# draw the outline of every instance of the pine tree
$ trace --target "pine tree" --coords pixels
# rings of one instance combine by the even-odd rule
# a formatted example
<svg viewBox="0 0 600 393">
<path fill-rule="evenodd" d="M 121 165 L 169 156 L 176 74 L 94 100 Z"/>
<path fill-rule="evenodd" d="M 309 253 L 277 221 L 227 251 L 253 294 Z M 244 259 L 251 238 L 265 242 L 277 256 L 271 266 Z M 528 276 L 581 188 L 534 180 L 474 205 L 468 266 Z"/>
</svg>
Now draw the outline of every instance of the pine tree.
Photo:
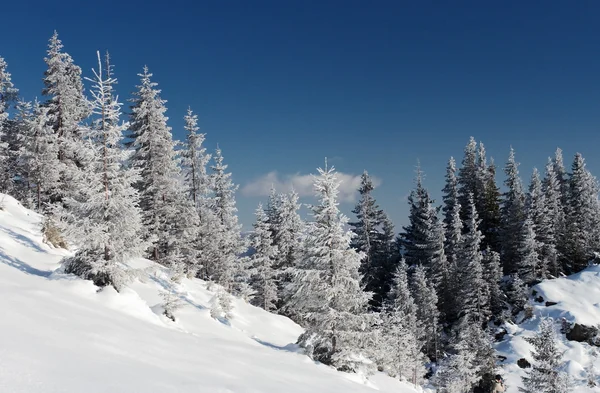
<svg viewBox="0 0 600 393">
<path fill-rule="evenodd" d="M 49 98 L 44 105 L 47 109 L 48 122 L 56 134 L 57 138 L 60 177 L 60 181 L 56 188 L 49 190 L 51 203 L 60 203 L 64 197 L 78 197 L 79 189 L 78 171 L 82 168 L 83 162 L 86 158 L 82 154 L 81 142 L 83 130 L 80 123 L 90 115 L 90 106 L 85 97 L 81 75 L 81 68 L 74 64 L 72 57 L 67 53 L 63 51 L 63 45 L 55 31 L 49 42 L 46 60 L 47 69 L 44 75 L 44 87 L 42 94 Z"/>
<path fill-rule="evenodd" d="M 8 108 L 12 101 L 16 100 L 18 94 L 18 90 L 14 88 L 11 78 L 11 74 L 7 70 L 7 65 L 4 59 L 0 56 L 0 192 L 6 193 L 14 191 L 12 188 L 15 177 L 15 166 L 11 159 L 14 155 L 14 145 L 13 147 L 8 118 Z"/>
<path fill-rule="evenodd" d="M 261 204 L 260 203 L 255 213 L 256 219 L 254 226 L 254 231 L 250 237 L 250 245 L 254 252 L 250 258 L 250 262 L 253 272 L 253 278 L 252 282 L 255 293 L 251 303 L 268 311 L 275 309 L 278 299 L 278 295 L 276 277 L 276 272 L 273 267 L 278 251 L 273 242 L 272 235 L 269 226 L 268 218 Z"/>
<path fill-rule="evenodd" d="M 412 293 L 417 309 L 417 319 L 421 329 L 419 337 L 425 344 L 423 349 L 428 356 L 432 359 L 438 359 L 439 355 L 439 312 L 437 307 L 438 299 L 436 292 L 432 284 L 428 282 L 424 269 L 421 265 L 417 265 L 412 276 Z"/>
<path fill-rule="evenodd" d="M 360 199 L 352 212 L 356 215 L 357 221 L 349 223 L 355 235 L 352 240 L 352 247 L 363 253 L 364 257 L 361 263 L 360 273 L 363 275 L 363 285 L 368 292 L 376 292 L 378 283 L 377 284 L 378 272 L 377 259 L 379 251 L 379 239 L 381 235 L 381 229 L 383 217 L 383 212 L 377 204 L 372 194 L 374 186 L 370 177 L 365 170 L 361 177 L 361 184 L 359 188 Z M 380 304 L 372 304 L 376 308 L 380 307 Z"/>
<path fill-rule="evenodd" d="M 505 185 L 507 189 L 504 195 L 501 212 L 502 214 L 502 230 L 501 235 L 502 243 L 501 258 L 503 265 L 504 273 L 511 273 L 516 271 L 519 258 L 519 247 L 522 234 L 523 221 L 525 220 L 525 198 L 521 181 L 519 177 L 518 166 L 515 160 L 514 150 L 511 147 L 509 158 L 504 170 L 506 175 Z"/>
<path fill-rule="evenodd" d="M 599 205 L 598 200 L 598 183 L 586 168 L 585 161 L 579 153 L 575 155 L 569 180 L 569 196 L 567 210 L 565 255 L 567 263 L 565 270 L 570 273 L 575 273 L 585 268 L 594 255 L 593 253 L 599 249 L 598 234 Z"/>
<path fill-rule="evenodd" d="M 421 350 L 425 344 L 419 339 L 420 329 L 417 319 L 417 310 L 409 288 L 406 264 L 401 259 L 397 266 L 383 315 L 384 321 L 383 335 L 385 340 L 381 343 L 385 346 L 379 350 L 382 355 L 381 361 L 393 376 L 404 377 L 416 385 L 421 383 L 426 372 L 425 365 L 426 360 Z"/>
<path fill-rule="evenodd" d="M 212 235 L 218 251 L 208 268 L 209 276 L 212 280 L 221 285 L 229 292 L 239 292 L 249 278 L 245 271 L 245 267 L 239 259 L 239 255 L 245 251 L 245 245 L 240 233 L 241 227 L 238 223 L 235 193 L 238 187 L 232 183 L 231 173 L 226 172 L 228 167 L 224 162 L 221 149 L 217 148 L 214 157 L 214 163 L 212 167 L 211 182 L 213 199 L 211 204 L 216 223 Z"/>
<path fill-rule="evenodd" d="M 337 201 L 339 182 L 334 168 L 327 168 L 324 170 L 319 168 L 319 176 L 315 180 L 315 191 L 320 203 L 312 207 L 312 217 L 305 244 L 305 253 L 299 263 L 295 274 L 290 305 L 307 331 L 299 338 L 299 343 L 313 359 L 332 365 L 341 370 L 357 370 L 363 363 L 360 354 L 364 353 L 368 335 L 365 330 L 370 326 L 370 316 L 366 313 L 370 294 L 361 290 L 359 269 L 362 255 L 350 247 L 352 232 L 343 229 L 348 220 L 339 210 Z"/>
<path fill-rule="evenodd" d="M 534 337 L 525 338 L 533 347 L 531 354 L 533 361 L 533 366 L 522 379 L 524 387 L 518 389 L 525 393 L 564 393 L 570 391 L 567 377 L 562 368 L 563 364 L 562 359 L 562 354 L 557 347 L 557 342 L 553 319 L 543 319 L 540 324 L 539 331 Z"/>
<path fill-rule="evenodd" d="M 67 208 L 64 212 L 65 231 L 79 246 L 75 255 L 65 260 L 65 271 L 93 281 L 97 285 L 101 287 L 111 285 L 119 290 L 128 278 L 123 266 L 130 258 L 140 256 L 144 248 L 144 244 L 141 240 L 141 218 L 138 206 L 138 195 L 132 185 L 138 178 L 137 170 L 123 167 L 127 152 L 123 149 L 122 140 L 124 131 L 128 125 L 120 122 L 121 106 L 114 93 L 115 80 L 107 54 L 105 70 L 98 51 L 99 68 L 94 73 L 92 96 L 93 112 L 97 117 L 84 136 L 89 151 L 84 172 L 77 177 L 85 181 L 87 191 L 80 197 L 67 197 L 63 200 Z"/>
</svg>

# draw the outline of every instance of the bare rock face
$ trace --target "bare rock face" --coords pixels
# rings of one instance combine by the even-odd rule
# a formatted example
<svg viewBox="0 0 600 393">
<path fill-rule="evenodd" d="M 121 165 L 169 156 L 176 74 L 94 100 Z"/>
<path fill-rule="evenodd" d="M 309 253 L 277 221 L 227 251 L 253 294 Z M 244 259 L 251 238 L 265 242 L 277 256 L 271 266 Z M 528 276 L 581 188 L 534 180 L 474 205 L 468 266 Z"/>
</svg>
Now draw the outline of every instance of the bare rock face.
<svg viewBox="0 0 600 393">
<path fill-rule="evenodd" d="M 504 329 L 499 329 L 495 334 L 495 340 L 498 342 L 502 341 L 508 332 Z"/>
<path fill-rule="evenodd" d="M 557 302 L 547 301 L 545 303 L 546 307 L 548 307 L 558 304 Z"/>
<path fill-rule="evenodd" d="M 584 342 L 588 343 L 591 345 L 600 346 L 600 338 L 598 337 L 600 332 L 598 328 L 596 327 L 579 324 L 575 323 L 566 333 L 566 338 L 571 341 Z"/>
<path fill-rule="evenodd" d="M 525 358 L 521 358 L 517 361 L 517 365 L 521 368 L 525 369 L 526 368 L 530 368 L 531 366 L 531 365 Z"/>
</svg>

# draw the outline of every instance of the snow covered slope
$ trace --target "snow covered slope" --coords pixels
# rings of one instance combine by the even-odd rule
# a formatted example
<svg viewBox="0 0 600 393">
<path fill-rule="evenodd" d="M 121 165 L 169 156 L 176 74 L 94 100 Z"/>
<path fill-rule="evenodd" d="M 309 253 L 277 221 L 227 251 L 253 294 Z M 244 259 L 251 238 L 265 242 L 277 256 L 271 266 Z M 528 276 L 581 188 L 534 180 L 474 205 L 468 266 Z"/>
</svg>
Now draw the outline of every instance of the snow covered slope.
<svg viewBox="0 0 600 393">
<path fill-rule="evenodd" d="M 146 260 L 132 261 L 131 268 L 140 269 L 140 278 L 120 294 L 109 288 L 99 292 L 91 283 L 71 276 L 54 273 L 66 251 L 53 249 L 42 242 L 40 216 L 24 208 L 11 197 L 0 195 L 0 343 L 0 392 L 23 393 L 71 392 L 75 393 L 134 392 L 288 393 L 311 392 L 346 393 L 383 392 L 408 393 L 416 391 L 408 385 L 381 375 L 376 375 L 366 382 L 357 376 L 338 372 L 324 365 L 316 364 L 298 350 L 293 344 L 302 329 L 287 318 L 271 314 L 240 301 L 235 301 L 234 318 L 229 326 L 210 317 L 209 304 L 212 294 L 201 280 L 186 280 L 176 289 L 184 301 L 184 307 L 177 312 L 178 322 L 174 323 L 161 315 L 159 293 L 168 285 L 168 272 Z"/>
<path fill-rule="evenodd" d="M 535 295 L 530 300 L 534 313 L 534 317 L 519 325 L 505 325 L 508 332 L 505 340 L 498 344 L 497 348 L 501 355 L 506 356 L 504 371 L 509 393 L 518 392 L 518 386 L 521 386 L 520 377 L 526 372 L 516 364 L 519 359 L 524 358 L 531 362 L 530 350 L 531 346 L 525 341 L 523 337 L 533 336 L 537 330 L 541 318 L 550 317 L 555 320 L 560 349 L 564 352 L 565 367 L 571 378 L 574 393 L 595 392 L 600 392 L 600 386 L 592 388 L 587 386 L 587 375 L 586 368 L 593 367 L 597 374 L 600 369 L 600 349 L 585 343 L 567 340 L 564 334 L 560 333 L 562 317 L 571 324 L 576 323 L 592 326 L 600 325 L 600 266 L 592 266 L 577 274 L 567 277 L 544 281 L 533 288 Z M 600 384 L 597 376 L 595 381 Z"/>
</svg>

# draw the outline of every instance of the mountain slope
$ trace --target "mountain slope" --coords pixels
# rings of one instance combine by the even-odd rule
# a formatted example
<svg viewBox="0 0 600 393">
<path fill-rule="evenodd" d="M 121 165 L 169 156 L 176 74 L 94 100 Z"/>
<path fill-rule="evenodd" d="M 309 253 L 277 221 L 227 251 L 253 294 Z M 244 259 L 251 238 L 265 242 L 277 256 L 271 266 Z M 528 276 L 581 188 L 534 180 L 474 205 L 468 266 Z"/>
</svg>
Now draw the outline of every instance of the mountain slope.
<svg viewBox="0 0 600 393">
<path fill-rule="evenodd" d="M 169 286 L 168 271 L 146 260 L 132 260 L 131 267 L 139 272 L 139 278 L 120 294 L 109 288 L 99 291 L 90 282 L 55 272 L 67 251 L 52 249 L 41 241 L 41 216 L 24 208 L 11 197 L 0 195 L 0 348 L 0 392 L 87 392 L 179 392 L 261 393 L 330 392 L 358 393 L 379 391 L 407 393 L 416 391 L 408 385 L 381 375 L 373 376 L 368 382 L 356 375 L 341 373 L 323 365 L 316 364 L 298 350 L 294 343 L 302 329 L 287 318 L 271 314 L 236 299 L 231 324 L 222 323 L 210 317 L 210 301 L 213 295 L 204 281 L 186 280 L 176 289 L 185 306 L 176 312 L 178 320 L 174 323 L 162 316 L 160 292 Z"/>
<path fill-rule="evenodd" d="M 503 341 L 497 344 L 498 353 L 507 358 L 503 363 L 503 370 L 508 388 L 507 393 L 518 392 L 518 388 L 521 384 L 521 376 L 525 375 L 526 371 L 517 365 L 517 361 L 523 358 L 530 362 L 532 361 L 530 354 L 531 346 L 523 338 L 534 336 L 543 317 L 550 317 L 555 319 L 559 348 L 564 354 L 565 370 L 569 375 L 573 393 L 600 392 L 600 379 L 595 377 L 598 387 L 587 387 L 588 375 L 586 368 L 592 367 L 596 370 L 600 370 L 600 364 L 599 349 L 584 342 L 569 341 L 564 334 L 560 332 L 563 320 L 570 325 L 577 323 L 589 326 L 600 326 L 600 266 L 592 266 L 581 272 L 570 276 L 545 281 L 533 287 L 530 303 L 533 307 L 533 317 L 518 325 L 506 324 L 504 327 L 508 333 Z"/>
</svg>

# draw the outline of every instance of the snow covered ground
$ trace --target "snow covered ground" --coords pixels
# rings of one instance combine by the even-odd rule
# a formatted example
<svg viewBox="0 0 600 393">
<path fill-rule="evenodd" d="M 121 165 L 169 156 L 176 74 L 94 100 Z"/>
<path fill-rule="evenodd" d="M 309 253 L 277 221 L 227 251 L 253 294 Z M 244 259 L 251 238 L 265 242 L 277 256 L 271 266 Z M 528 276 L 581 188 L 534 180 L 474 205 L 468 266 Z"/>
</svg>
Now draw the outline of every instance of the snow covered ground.
<svg viewBox="0 0 600 393">
<path fill-rule="evenodd" d="M 592 365 L 598 374 L 600 367 L 600 349 L 587 344 L 567 340 L 564 334 L 560 334 L 560 322 L 563 317 L 570 323 L 578 323 L 590 326 L 600 326 L 600 266 L 592 266 L 577 274 L 567 277 L 544 281 L 533 288 L 536 293 L 536 297 L 541 296 L 544 301 L 538 302 L 532 296 L 531 303 L 534 309 L 534 317 L 519 325 L 504 325 L 508 332 L 504 341 L 497 345 L 498 354 L 508 357 L 504 363 L 504 376 L 508 387 L 507 393 L 516 393 L 521 385 L 521 376 L 525 374 L 525 370 L 517 366 L 517 361 L 522 358 L 532 361 L 530 354 L 531 346 L 525 341 L 523 337 L 533 336 L 537 330 L 541 318 L 550 317 L 556 321 L 557 335 L 559 339 L 559 347 L 564 353 L 565 368 L 570 376 L 574 393 L 600 392 L 600 386 L 592 388 L 587 387 L 587 375 L 585 368 Z M 546 306 L 546 301 L 556 302 L 556 305 Z M 595 381 L 600 384 L 598 376 Z"/>
<path fill-rule="evenodd" d="M 54 272 L 66 251 L 53 249 L 42 242 L 40 217 L 22 206 L 11 197 L 0 195 L 0 341 L 0 393 L 67 392 L 80 393 L 133 392 L 288 393 L 302 392 L 355 393 L 379 391 L 383 392 L 408 393 L 417 391 L 409 385 L 382 375 L 376 375 L 365 381 L 358 376 L 338 372 L 324 365 L 316 364 L 298 350 L 294 343 L 302 329 L 287 318 L 271 314 L 236 299 L 231 325 L 210 318 L 210 301 L 213 295 L 204 281 L 187 279 L 176 289 L 184 302 L 183 308 L 177 311 L 178 322 L 174 323 L 161 315 L 161 291 L 168 286 L 168 271 L 146 260 L 132 261 L 131 267 L 140 270 L 140 278 L 119 294 L 110 288 L 99 292 L 90 282 Z"/>
</svg>

